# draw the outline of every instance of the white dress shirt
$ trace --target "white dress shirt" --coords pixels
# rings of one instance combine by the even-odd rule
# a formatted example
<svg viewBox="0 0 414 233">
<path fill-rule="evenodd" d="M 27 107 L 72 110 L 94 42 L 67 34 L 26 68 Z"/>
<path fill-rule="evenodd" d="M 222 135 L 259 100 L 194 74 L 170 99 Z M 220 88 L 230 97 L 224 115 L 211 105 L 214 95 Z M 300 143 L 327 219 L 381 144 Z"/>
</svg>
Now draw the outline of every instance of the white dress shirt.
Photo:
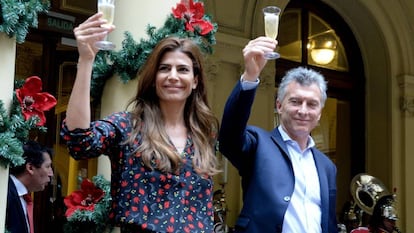
<svg viewBox="0 0 414 233">
<path fill-rule="evenodd" d="M 284 218 L 283 227 L 283 233 L 321 233 L 321 204 L 319 179 L 311 148 L 315 146 L 314 140 L 309 136 L 308 144 L 306 149 L 302 151 L 298 143 L 290 138 L 280 125 L 278 129 L 283 139 L 287 146 L 289 154 L 292 164 L 295 177 L 295 182 L 294 191 Z"/>
</svg>

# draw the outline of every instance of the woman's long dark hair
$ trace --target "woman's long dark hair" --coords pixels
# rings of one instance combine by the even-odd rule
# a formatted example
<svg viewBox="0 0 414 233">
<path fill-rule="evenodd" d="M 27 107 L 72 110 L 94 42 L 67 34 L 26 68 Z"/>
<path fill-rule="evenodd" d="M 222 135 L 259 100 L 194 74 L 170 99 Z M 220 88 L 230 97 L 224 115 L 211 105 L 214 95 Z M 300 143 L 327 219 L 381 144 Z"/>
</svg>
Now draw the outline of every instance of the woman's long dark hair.
<svg viewBox="0 0 414 233">
<path fill-rule="evenodd" d="M 217 118 L 215 117 L 208 104 L 205 82 L 205 75 L 203 70 L 202 55 L 199 48 L 192 40 L 173 37 L 168 37 L 159 42 L 138 74 L 139 78 L 137 94 L 134 99 L 130 101 L 128 106 L 133 108 L 131 111 L 134 123 L 132 133 L 127 142 L 131 143 L 135 140 L 138 133 L 142 133 L 142 142 L 136 153 L 140 153 L 144 164 L 148 167 L 153 168 L 153 161 L 157 161 L 156 167 L 165 172 L 174 172 L 179 168 L 181 161 L 180 155 L 172 148 L 169 142 L 168 136 L 164 127 L 163 118 L 159 104 L 159 98 L 156 93 L 155 84 L 156 76 L 160 62 L 164 55 L 168 52 L 179 51 L 185 54 L 192 60 L 193 66 L 194 77 L 198 79 L 197 87 L 188 98 L 185 105 L 184 114 L 184 118 L 185 124 L 192 138 L 195 148 L 195 153 L 193 159 L 193 163 L 194 167 L 199 174 L 213 175 L 219 172 L 217 160 L 215 154 L 215 147 L 219 125 Z"/>
</svg>

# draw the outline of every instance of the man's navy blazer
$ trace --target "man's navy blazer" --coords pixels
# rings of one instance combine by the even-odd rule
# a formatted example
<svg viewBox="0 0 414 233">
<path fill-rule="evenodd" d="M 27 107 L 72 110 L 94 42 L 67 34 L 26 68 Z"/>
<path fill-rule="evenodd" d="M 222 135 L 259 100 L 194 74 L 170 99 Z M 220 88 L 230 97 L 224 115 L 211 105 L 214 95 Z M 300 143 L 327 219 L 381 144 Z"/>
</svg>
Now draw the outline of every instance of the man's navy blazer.
<svg viewBox="0 0 414 233">
<path fill-rule="evenodd" d="M 242 179 L 243 199 L 243 207 L 236 223 L 236 232 L 265 233 L 282 232 L 283 219 L 294 190 L 294 174 L 292 164 L 288 154 L 288 150 L 277 128 L 269 132 L 257 127 L 247 126 L 256 90 L 257 89 L 242 91 L 240 81 L 234 89 L 226 103 L 219 136 L 219 149 L 238 170 Z M 321 200 L 321 227 L 323 233 L 337 233 L 336 216 L 336 167 L 330 159 L 316 148 L 311 148 L 319 176 Z"/>
<path fill-rule="evenodd" d="M 27 227 L 26 219 L 22 205 L 15 185 L 11 178 L 9 176 L 8 187 L 7 205 L 6 214 L 6 229 L 11 233 L 29 233 L 29 231 Z"/>
</svg>

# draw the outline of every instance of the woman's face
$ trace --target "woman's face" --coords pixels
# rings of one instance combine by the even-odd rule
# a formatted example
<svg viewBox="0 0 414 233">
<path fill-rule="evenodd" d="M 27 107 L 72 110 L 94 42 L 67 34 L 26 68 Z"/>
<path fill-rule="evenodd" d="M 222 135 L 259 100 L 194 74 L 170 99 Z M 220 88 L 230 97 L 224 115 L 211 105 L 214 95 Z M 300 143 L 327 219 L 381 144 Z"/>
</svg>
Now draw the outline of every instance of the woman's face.
<svg viewBox="0 0 414 233">
<path fill-rule="evenodd" d="M 165 53 L 160 62 L 156 76 L 156 92 L 161 104 L 170 103 L 185 103 L 187 99 L 195 88 L 197 87 L 198 77 L 194 77 L 193 65 L 192 60 L 185 54 L 179 51 L 174 51 Z"/>
</svg>

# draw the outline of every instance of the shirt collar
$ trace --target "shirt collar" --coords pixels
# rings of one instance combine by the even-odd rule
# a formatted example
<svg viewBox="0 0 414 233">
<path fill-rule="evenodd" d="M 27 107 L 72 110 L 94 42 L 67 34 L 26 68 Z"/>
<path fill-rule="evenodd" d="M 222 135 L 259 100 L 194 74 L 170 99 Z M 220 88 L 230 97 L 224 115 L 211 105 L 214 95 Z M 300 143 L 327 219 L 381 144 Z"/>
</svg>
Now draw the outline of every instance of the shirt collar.
<svg viewBox="0 0 414 233">
<path fill-rule="evenodd" d="M 284 142 L 292 141 L 293 142 L 294 140 L 290 138 L 290 137 L 286 132 L 280 124 L 278 127 L 279 134 L 280 133 L 282 138 Z M 308 149 L 315 146 L 315 143 L 312 137 L 309 134 L 308 138 L 307 147 L 306 149 Z"/>
<path fill-rule="evenodd" d="M 22 196 L 28 193 L 28 190 L 27 189 L 22 182 L 13 175 L 10 175 L 10 176 L 16 187 L 17 192 L 19 196 Z"/>
</svg>

